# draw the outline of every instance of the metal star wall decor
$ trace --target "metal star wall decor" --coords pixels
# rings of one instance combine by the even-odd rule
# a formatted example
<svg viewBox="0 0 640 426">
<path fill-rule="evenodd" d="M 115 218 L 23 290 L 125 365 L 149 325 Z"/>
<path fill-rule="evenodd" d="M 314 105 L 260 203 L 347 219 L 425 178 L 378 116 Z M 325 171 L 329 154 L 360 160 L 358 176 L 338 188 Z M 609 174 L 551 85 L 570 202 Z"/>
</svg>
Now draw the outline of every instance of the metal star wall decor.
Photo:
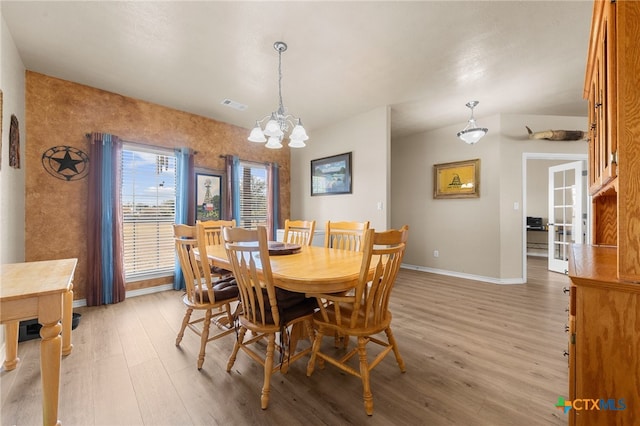
<svg viewBox="0 0 640 426">
<path fill-rule="evenodd" d="M 42 164 L 46 171 L 53 176 L 59 179 L 69 181 L 82 179 L 88 175 L 88 170 L 89 158 L 86 153 L 76 148 L 69 146 L 54 146 L 45 151 L 42 156 Z"/>
</svg>

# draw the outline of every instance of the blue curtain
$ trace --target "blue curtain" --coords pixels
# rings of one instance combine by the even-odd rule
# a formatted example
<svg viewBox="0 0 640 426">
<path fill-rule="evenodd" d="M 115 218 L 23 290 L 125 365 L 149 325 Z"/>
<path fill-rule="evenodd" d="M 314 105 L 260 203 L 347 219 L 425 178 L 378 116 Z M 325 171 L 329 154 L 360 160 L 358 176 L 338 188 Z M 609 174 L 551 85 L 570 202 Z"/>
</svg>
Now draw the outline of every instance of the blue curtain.
<svg viewBox="0 0 640 426">
<path fill-rule="evenodd" d="M 122 144 L 116 136 L 100 133 L 93 133 L 88 136 L 91 142 L 90 151 L 91 166 L 89 176 L 87 248 L 88 262 L 86 299 L 89 306 L 117 303 L 125 300 L 125 287 L 123 253 L 122 206 L 120 197 L 121 175 L 121 160 Z"/>
<path fill-rule="evenodd" d="M 240 162 L 239 157 L 230 155 L 226 156 L 226 166 L 228 179 L 227 204 L 228 213 L 227 214 L 227 220 L 235 219 L 237 226 L 241 226 L 240 217 Z"/>
<path fill-rule="evenodd" d="M 268 209 L 268 228 L 269 238 L 276 241 L 277 234 L 277 230 L 279 226 L 279 165 L 276 163 L 270 163 L 267 168 L 268 176 L 267 174 Z"/>
<path fill-rule="evenodd" d="M 191 150 L 187 148 L 179 148 L 175 150 L 176 162 L 176 211 L 175 224 L 194 224 L 194 217 L 191 213 L 194 208 L 194 199 L 195 195 L 192 190 L 194 187 L 193 178 L 193 154 Z M 174 290 L 180 290 L 185 288 L 184 278 L 182 272 L 178 258 L 176 257 L 174 271 Z"/>
<path fill-rule="evenodd" d="M 113 240 L 111 231 L 113 224 L 113 193 L 120 188 L 113 188 L 111 178 L 114 172 L 113 160 L 111 153 L 113 149 L 112 137 L 108 134 L 103 136 L 103 149 L 105 154 L 102 159 L 102 178 L 101 187 L 103 207 L 101 214 L 102 254 L 102 258 L 103 294 L 103 299 L 105 304 L 109 304 L 113 303 L 113 298 L 111 294 L 113 278 L 113 273 L 111 265 L 113 264 Z"/>
</svg>

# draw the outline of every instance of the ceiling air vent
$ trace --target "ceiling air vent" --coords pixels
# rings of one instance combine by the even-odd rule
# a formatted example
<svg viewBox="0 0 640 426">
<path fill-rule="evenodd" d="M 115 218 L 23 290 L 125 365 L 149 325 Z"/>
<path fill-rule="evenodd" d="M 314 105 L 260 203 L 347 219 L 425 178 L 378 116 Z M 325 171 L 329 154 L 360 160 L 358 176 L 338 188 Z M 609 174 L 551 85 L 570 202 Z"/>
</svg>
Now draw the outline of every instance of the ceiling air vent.
<svg viewBox="0 0 640 426">
<path fill-rule="evenodd" d="M 228 99 L 224 99 L 221 103 L 221 104 L 237 110 L 242 111 L 247 110 L 248 106 L 232 100 Z"/>
</svg>

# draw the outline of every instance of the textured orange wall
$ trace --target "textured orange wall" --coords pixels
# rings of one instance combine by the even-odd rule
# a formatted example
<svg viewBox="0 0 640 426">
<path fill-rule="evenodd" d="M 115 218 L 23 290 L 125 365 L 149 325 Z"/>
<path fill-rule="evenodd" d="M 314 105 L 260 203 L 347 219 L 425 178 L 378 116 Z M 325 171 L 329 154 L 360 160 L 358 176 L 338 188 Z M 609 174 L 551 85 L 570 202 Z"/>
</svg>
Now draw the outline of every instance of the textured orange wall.
<svg viewBox="0 0 640 426">
<path fill-rule="evenodd" d="M 26 122 L 25 151 L 26 189 L 25 248 L 27 261 L 75 257 L 79 259 L 74 281 L 74 299 L 85 299 L 86 273 L 86 248 L 85 237 L 88 178 L 69 182 L 52 177 L 42 166 L 42 154 L 52 146 L 69 145 L 88 153 L 90 148 L 85 134 L 92 132 L 112 133 L 124 140 L 168 148 L 186 146 L 198 151 L 195 160 L 195 167 L 224 170 L 224 160 L 219 155 L 237 155 L 243 160 L 278 163 L 280 167 L 281 197 L 280 223 L 290 214 L 290 162 L 289 149 L 271 150 L 247 141 L 248 130 L 214 120 L 48 76 L 28 71 L 26 75 Z M 157 284 L 157 282 L 137 283 L 134 288 Z"/>
</svg>

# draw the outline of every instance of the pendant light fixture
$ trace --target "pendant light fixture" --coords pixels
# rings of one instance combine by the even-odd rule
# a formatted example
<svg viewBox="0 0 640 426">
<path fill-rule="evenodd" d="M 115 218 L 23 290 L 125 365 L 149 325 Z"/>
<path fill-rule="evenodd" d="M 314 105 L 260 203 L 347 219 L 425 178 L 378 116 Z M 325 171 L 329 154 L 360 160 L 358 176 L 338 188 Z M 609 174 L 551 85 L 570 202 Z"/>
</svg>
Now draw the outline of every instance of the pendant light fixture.
<svg viewBox="0 0 640 426">
<path fill-rule="evenodd" d="M 488 132 L 487 128 L 478 127 L 473 114 L 474 107 L 478 105 L 480 101 L 471 101 L 466 104 L 467 107 L 471 109 L 471 116 L 466 127 L 464 129 L 457 133 L 457 136 L 467 144 L 475 144 Z"/>
<path fill-rule="evenodd" d="M 281 61 L 282 53 L 287 50 L 287 44 L 281 41 L 276 41 L 273 46 L 278 53 L 279 62 L 278 65 L 278 86 L 279 104 L 277 110 L 257 121 L 248 138 L 249 141 L 259 143 L 266 143 L 266 148 L 277 149 L 282 148 L 282 142 L 291 126 L 291 133 L 288 135 L 289 139 L 288 147 L 301 148 L 306 146 L 305 141 L 309 139 L 300 119 L 288 113 L 287 109 L 283 106 L 282 93 L 282 72 Z M 260 124 L 268 119 L 263 130 Z"/>
</svg>

